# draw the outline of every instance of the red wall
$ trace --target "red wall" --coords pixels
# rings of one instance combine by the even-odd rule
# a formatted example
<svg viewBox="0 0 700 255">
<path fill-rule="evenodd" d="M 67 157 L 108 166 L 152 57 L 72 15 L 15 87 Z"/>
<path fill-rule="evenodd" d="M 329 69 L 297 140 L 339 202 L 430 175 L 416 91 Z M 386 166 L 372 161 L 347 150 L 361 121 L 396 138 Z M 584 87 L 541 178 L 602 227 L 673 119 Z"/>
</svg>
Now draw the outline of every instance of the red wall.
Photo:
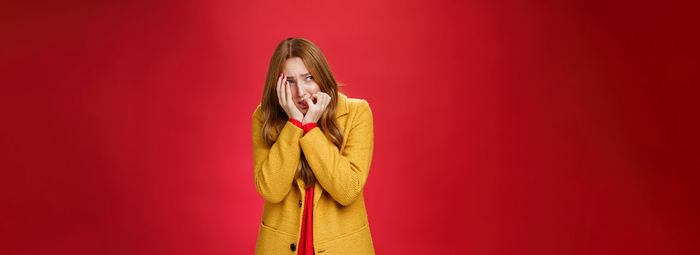
<svg viewBox="0 0 700 255">
<path fill-rule="evenodd" d="M 347 96 L 367 99 L 373 109 L 375 125 L 375 155 L 364 194 L 376 251 L 380 254 L 696 254 L 700 253 L 699 152 L 700 109 L 698 92 L 700 63 L 697 3 L 582 1 L 295 1 L 181 1 L 157 2 L 131 1 L 82 1 L 1 3 L 0 10 L 1 153 L 0 158 L 0 254 L 252 254 L 264 202 L 254 189 L 250 116 L 260 100 L 267 63 L 277 42 L 291 35 L 309 38 L 322 49 Z"/>
</svg>

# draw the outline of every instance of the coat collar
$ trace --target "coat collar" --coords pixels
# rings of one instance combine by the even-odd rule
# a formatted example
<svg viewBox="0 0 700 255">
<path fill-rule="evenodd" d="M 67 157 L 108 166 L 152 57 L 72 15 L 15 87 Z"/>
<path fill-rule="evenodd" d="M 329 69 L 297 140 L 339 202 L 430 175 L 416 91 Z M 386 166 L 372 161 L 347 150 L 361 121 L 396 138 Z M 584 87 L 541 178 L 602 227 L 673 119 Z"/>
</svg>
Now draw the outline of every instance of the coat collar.
<svg viewBox="0 0 700 255">
<path fill-rule="evenodd" d="M 347 96 L 339 92 L 337 94 L 337 101 L 338 101 L 336 109 L 336 119 L 348 113 L 349 112 L 347 104 L 347 100 L 348 100 Z"/>
</svg>

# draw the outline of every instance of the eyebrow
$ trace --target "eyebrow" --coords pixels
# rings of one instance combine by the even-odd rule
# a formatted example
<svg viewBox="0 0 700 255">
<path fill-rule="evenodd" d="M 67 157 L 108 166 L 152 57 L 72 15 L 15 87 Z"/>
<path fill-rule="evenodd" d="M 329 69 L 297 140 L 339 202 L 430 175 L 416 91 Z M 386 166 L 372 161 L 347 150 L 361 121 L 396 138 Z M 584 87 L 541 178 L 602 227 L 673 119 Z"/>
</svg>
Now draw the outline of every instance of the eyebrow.
<svg viewBox="0 0 700 255">
<path fill-rule="evenodd" d="M 304 73 L 306 74 L 302 74 L 299 76 L 307 76 L 311 74 L 309 73 Z M 294 80 L 295 78 L 291 76 L 287 76 L 288 79 L 290 79 Z"/>
</svg>

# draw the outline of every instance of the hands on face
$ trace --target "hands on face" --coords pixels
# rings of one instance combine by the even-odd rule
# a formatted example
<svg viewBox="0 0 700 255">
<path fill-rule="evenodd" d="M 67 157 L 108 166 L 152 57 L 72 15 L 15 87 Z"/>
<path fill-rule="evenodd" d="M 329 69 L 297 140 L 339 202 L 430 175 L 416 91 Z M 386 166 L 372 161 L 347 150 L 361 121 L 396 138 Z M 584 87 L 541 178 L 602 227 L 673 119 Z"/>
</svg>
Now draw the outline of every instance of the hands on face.
<svg viewBox="0 0 700 255">
<path fill-rule="evenodd" d="M 305 97 L 305 101 L 309 107 L 306 114 L 302 120 L 302 124 L 311 123 L 316 123 L 321 117 L 331 100 L 331 97 L 327 94 L 323 92 L 318 92 L 309 97 Z M 316 103 L 315 104 L 311 98 L 312 97 L 316 99 Z"/>
<path fill-rule="evenodd" d="M 301 120 L 304 116 L 298 108 L 296 107 L 291 95 L 291 89 L 288 82 L 286 80 L 286 76 L 282 73 L 279 74 L 277 85 L 277 92 L 279 103 L 290 119 L 294 119 Z"/>
<path fill-rule="evenodd" d="M 318 122 L 331 100 L 331 97 L 327 94 L 323 92 L 318 92 L 310 96 L 305 97 L 304 99 L 308 106 L 306 114 L 303 114 L 296 106 L 292 98 L 290 84 L 287 82 L 286 75 L 280 73 L 277 84 L 277 92 L 279 103 L 290 119 L 302 120 L 302 124 L 313 123 Z M 316 103 L 313 102 L 312 98 L 315 98 Z"/>
</svg>

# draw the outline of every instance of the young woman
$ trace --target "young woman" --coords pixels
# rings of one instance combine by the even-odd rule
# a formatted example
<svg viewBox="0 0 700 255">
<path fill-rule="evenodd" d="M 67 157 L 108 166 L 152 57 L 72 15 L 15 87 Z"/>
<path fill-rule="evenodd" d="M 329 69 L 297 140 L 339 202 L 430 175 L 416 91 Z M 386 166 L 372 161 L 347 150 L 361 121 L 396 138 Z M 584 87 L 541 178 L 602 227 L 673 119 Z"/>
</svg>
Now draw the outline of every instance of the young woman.
<svg viewBox="0 0 700 255">
<path fill-rule="evenodd" d="M 338 85 L 324 57 L 318 47 L 310 41 L 302 38 L 289 38 L 279 43 L 270 61 L 261 103 L 254 111 L 252 129 L 255 187 L 265 201 L 255 254 L 307 254 L 322 253 L 330 255 L 337 254 L 374 254 L 374 250 L 363 195 L 363 188 L 368 177 L 373 151 L 373 116 L 367 101 L 348 97 L 338 91 Z"/>
</svg>

